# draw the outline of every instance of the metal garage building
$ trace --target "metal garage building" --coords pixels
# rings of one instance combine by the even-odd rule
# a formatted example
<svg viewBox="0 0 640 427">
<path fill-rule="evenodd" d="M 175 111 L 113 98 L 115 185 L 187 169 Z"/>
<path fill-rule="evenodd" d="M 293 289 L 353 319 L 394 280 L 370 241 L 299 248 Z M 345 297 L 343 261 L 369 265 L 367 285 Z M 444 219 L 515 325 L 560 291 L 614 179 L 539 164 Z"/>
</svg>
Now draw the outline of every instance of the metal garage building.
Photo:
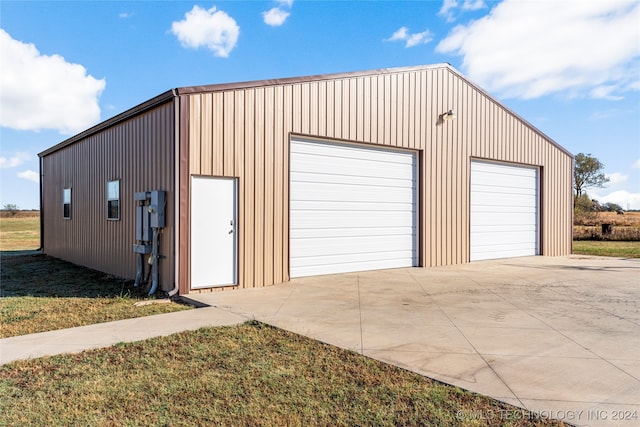
<svg viewBox="0 0 640 427">
<path fill-rule="evenodd" d="M 180 292 L 223 287 L 258 287 L 287 281 L 292 277 L 412 266 L 431 267 L 497 258 L 533 255 L 561 256 L 571 252 L 572 190 L 573 155 L 492 98 L 448 64 L 172 89 L 41 153 L 42 247 L 47 254 L 125 278 L 135 278 L 141 260 L 153 257 L 158 263 L 158 287 L 164 291 Z M 157 254 L 151 250 L 152 230 L 157 230 Z"/>
</svg>

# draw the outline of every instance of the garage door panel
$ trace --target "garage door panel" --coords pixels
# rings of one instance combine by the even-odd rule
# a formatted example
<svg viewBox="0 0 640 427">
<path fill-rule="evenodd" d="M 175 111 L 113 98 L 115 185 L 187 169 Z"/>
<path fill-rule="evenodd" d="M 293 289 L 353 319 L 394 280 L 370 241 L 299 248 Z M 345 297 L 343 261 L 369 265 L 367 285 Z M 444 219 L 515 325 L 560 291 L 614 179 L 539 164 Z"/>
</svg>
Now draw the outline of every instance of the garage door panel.
<svg viewBox="0 0 640 427">
<path fill-rule="evenodd" d="M 378 227 L 374 229 L 365 227 L 359 228 L 354 227 L 346 228 L 313 228 L 291 229 L 290 236 L 291 239 L 307 238 L 326 238 L 339 237 L 362 236 L 373 236 L 413 235 L 415 232 L 415 228 L 407 226 L 405 227 Z"/>
<path fill-rule="evenodd" d="M 336 262 L 320 265 L 300 266 L 292 264 L 292 269 L 297 272 L 297 277 L 312 276 L 314 275 L 335 274 L 374 270 L 385 269 L 411 267 L 416 264 L 406 262 L 406 258 L 393 259 L 370 259 L 362 261 L 346 262 Z"/>
<path fill-rule="evenodd" d="M 498 231 L 493 231 L 489 233 L 475 233 L 471 236 L 475 239 L 474 246 L 484 246 L 495 245 L 499 247 L 500 243 L 495 243 L 502 240 L 506 237 L 513 238 L 514 242 L 508 241 L 503 244 L 507 245 L 511 245 L 514 247 L 521 245 L 525 246 L 529 246 L 533 243 L 535 243 L 535 239 L 531 238 L 531 230 L 521 230 L 516 232 L 512 231 L 505 231 L 502 230 Z"/>
<path fill-rule="evenodd" d="M 406 247 L 411 247 L 412 239 L 412 235 L 379 235 L 335 237 L 331 238 L 291 238 L 291 250 L 303 257 L 316 257 L 328 254 L 332 256 L 361 254 L 397 252 L 406 251 Z"/>
<path fill-rule="evenodd" d="M 292 211 L 292 216 L 290 220 L 290 228 L 293 233 L 296 229 L 317 228 L 327 229 L 336 228 L 366 228 L 399 227 L 405 225 L 411 225 L 415 214 L 411 212 L 381 211 L 372 212 L 360 211 L 355 212 L 341 211 Z"/>
<path fill-rule="evenodd" d="M 504 194 L 502 198 L 490 197 L 485 197 L 481 203 L 476 203 L 473 207 L 488 211 L 501 212 L 522 209 L 535 211 L 537 208 L 536 203 L 530 199 L 535 199 L 535 194 L 529 195 L 514 195 L 510 194 L 505 196 Z"/>
<path fill-rule="evenodd" d="M 538 255 L 538 217 L 539 213 L 538 178 L 538 168 L 486 162 L 471 161 L 471 208 L 470 257 L 471 261 L 499 258 Z"/>
<path fill-rule="evenodd" d="M 328 201 L 320 202 L 313 200 L 298 200 L 290 203 L 291 210 L 301 210 L 346 211 L 367 212 L 378 211 L 406 211 L 410 212 L 414 209 L 414 205 L 410 203 L 404 203 L 400 202 L 396 203 L 385 203 L 365 202 L 351 201 L 347 202 L 341 201 Z"/>
<path fill-rule="evenodd" d="M 375 186 L 380 186 L 399 187 L 403 188 L 410 187 L 413 181 L 412 176 L 385 177 L 381 176 L 366 177 L 362 176 L 331 175 L 305 171 L 292 172 L 296 182 L 302 182 L 334 184 L 339 185 L 347 182 L 352 185 Z"/>
<path fill-rule="evenodd" d="M 309 141 L 295 140 L 289 149 L 292 154 L 303 155 L 312 155 L 321 156 L 333 162 L 336 158 L 346 158 L 358 161 L 366 160 L 375 161 L 386 164 L 392 164 L 396 163 L 409 164 L 415 160 L 406 154 L 406 152 L 389 150 L 382 148 L 358 146 L 339 143 L 324 142 L 318 141 Z"/>
<path fill-rule="evenodd" d="M 516 243 L 495 244 L 495 241 L 491 242 L 488 242 L 484 245 L 478 245 L 478 249 L 481 249 L 482 252 L 489 251 L 499 252 L 503 252 L 508 255 L 504 257 L 509 257 L 508 252 L 510 251 L 514 252 L 526 250 L 529 250 L 530 246 L 530 242 L 525 241 Z"/>
<path fill-rule="evenodd" d="M 407 171 L 407 165 L 411 163 L 404 163 L 385 164 L 381 162 L 374 162 L 358 159 L 330 158 L 331 163 L 318 163 L 318 156 L 305 156 L 305 158 L 296 159 L 297 163 L 291 171 L 296 172 L 316 173 L 322 175 L 333 175 L 340 176 L 347 180 L 350 177 L 369 177 L 373 178 L 382 176 L 386 178 L 405 179 L 411 179 L 410 175 Z M 376 174 L 375 166 L 383 172 L 383 175 Z"/>
<path fill-rule="evenodd" d="M 474 230 L 471 234 L 472 237 L 477 237 L 481 235 L 489 235 L 500 233 L 528 233 L 528 237 L 533 240 L 532 232 L 536 232 L 536 227 L 529 224 L 506 224 L 504 225 L 489 225 L 474 227 L 475 232 Z"/>
<path fill-rule="evenodd" d="M 516 176 L 526 176 L 533 177 L 537 174 L 537 170 L 531 167 L 497 163 L 477 161 L 473 161 L 474 165 L 473 166 L 474 172 L 478 174 L 485 174 L 494 176 L 498 175 L 503 177 L 505 176 L 509 177 Z"/>
<path fill-rule="evenodd" d="M 482 185 L 472 185 L 471 189 L 474 193 L 478 194 L 482 194 L 487 197 L 491 197 L 498 198 L 503 195 L 507 195 L 518 196 L 522 195 L 527 196 L 535 196 L 535 189 L 515 187 L 511 187 L 492 185 L 494 186 Z"/>
<path fill-rule="evenodd" d="M 412 188 L 404 188 L 384 186 L 362 186 L 347 184 L 347 183 L 340 185 L 292 181 L 290 196 L 293 201 L 301 200 L 316 201 L 335 201 L 378 202 L 387 203 L 404 202 L 412 199 L 414 191 Z M 382 191 L 385 191 L 384 199 L 380 197 Z"/>
<path fill-rule="evenodd" d="M 409 152 L 313 141 L 292 140 L 290 151 L 290 273 L 291 277 L 417 265 L 417 163 L 415 153 Z"/>
<path fill-rule="evenodd" d="M 338 264 L 351 264 L 366 263 L 369 267 L 371 262 L 379 262 L 392 261 L 396 264 L 406 262 L 411 256 L 411 251 L 384 251 L 363 253 L 332 255 L 322 255 L 310 257 L 303 257 L 296 259 L 296 263 L 295 267 L 305 267 L 310 268 L 314 266 L 323 269 Z M 402 266 L 412 266 L 410 264 Z M 356 271 L 364 271 L 362 270 L 353 270 Z M 387 267 L 389 264 L 385 264 Z"/>
<path fill-rule="evenodd" d="M 507 202 L 504 202 L 499 206 L 495 204 L 489 205 L 476 205 L 474 208 L 476 213 L 484 213 L 494 215 L 503 212 L 500 208 L 509 206 Z M 510 213 L 519 213 L 526 214 L 537 215 L 537 206 L 510 206 Z"/>
<path fill-rule="evenodd" d="M 493 246 L 484 248 L 480 248 L 475 254 L 477 256 L 482 256 L 482 259 L 492 259 L 509 258 L 525 256 L 531 256 L 530 247 L 523 244 L 523 245 L 512 246 L 508 245 L 502 246 Z"/>
<path fill-rule="evenodd" d="M 486 225 L 494 226 L 499 228 L 505 226 L 516 225 L 523 226 L 529 226 L 534 219 L 530 217 L 535 217 L 535 213 L 525 212 L 524 213 L 518 212 L 515 213 L 511 212 L 502 212 L 498 213 L 492 212 L 476 212 L 474 216 L 474 227 L 482 227 Z"/>
<path fill-rule="evenodd" d="M 520 174 L 516 175 L 510 174 L 504 174 L 498 179 L 494 174 L 498 171 L 491 173 L 487 172 L 477 173 L 475 175 L 478 182 L 483 182 L 485 186 L 489 183 L 497 188 L 507 189 L 510 188 L 530 188 L 530 180 L 535 178 L 535 174 L 528 174 L 524 175 Z"/>
</svg>

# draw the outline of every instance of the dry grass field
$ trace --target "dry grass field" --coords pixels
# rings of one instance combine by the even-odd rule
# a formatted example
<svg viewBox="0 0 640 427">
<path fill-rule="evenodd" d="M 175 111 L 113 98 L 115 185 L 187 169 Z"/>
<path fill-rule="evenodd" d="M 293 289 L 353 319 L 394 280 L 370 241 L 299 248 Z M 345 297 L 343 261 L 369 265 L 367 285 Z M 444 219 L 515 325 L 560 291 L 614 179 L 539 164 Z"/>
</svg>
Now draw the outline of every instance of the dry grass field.
<svg viewBox="0 0 640 427">
<path fill-rule="evenodd" d="M 0 250 L 4 251 L 27 250 L 34 250 L 39 248 L 40 244 L 40 215 L 38 211 L 18 211 L 14 213 L 6 211 L 0 211 Z"/>
<path fill-rule="evenodd" d="M 599 212 L 594 214 L 587 218 L 580 218 L 576 217 L 575 225 L 592 226 L 600 225 L 602 223 L 608 223 L 615 226 L 634 227 L 640 227 L 640 212 L 626 212 L 621 215 L 614 212 Z"/>
<path fill-rule="evenodd" d="M 601 212 L 585 215 L 576 215 L 574 222 L 574 240 L 600 240 L 623 241 L 640 241 L 640 212 L 626 212 L 622 215 L 619 215 L 614 212 Z M 602 232 L 602 224 L 610 224 L 612 228 L 612 233 L 603 235 Z"/>
</svg>

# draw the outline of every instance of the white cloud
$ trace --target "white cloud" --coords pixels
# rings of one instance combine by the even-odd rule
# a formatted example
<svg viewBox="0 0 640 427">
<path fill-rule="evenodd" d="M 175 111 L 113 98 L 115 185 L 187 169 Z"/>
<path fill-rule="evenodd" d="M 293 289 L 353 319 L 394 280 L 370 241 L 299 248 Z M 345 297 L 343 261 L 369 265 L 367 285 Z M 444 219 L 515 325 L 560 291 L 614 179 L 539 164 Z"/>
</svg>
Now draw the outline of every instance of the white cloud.
<svg viewBox="0 0 640 427">
<path fill-rule="evenodd" d="M 127 19 L 132 17 L 133 15 L 133 13 L 123 12 L 119 14 L 119 18 L 123 19 Z"/>
<path fill-rule="evenodd" d="M 591 98 L 599 99 L 618 100 L 622 100 L 624 97 L 617 95 L 612 95 L 613 92 L 617 90 L 616 85 L 602 85 L 596 87 L 591 90 L 590 95 Z"/>
<path fill-rule="evenodd" d="M 606 174 L 606 177 L 610 179 L 609 180 L 608 186 L 614 185 L 626 182 L 629 176 L 621 173 L 615 172 L 610 174 Z"/>
<path fill-rule="evenodd" d="M 240 30 L 235 20 L 223 11 L 218 10 L 214 7 L 207 10 L 195 5 L 192 10 L 186 13 L 184 20 L 173 22 L 171 32 L 175 35 L 184 47 L 197 48 L 204 46 L 213 52 L 215 56 L 226 58 L 236 45 Z"/>
<path fill-rule="evenodd" d="M 454 11 L 459 7 L 463 11 L 473 11 L 481 9 L 486 7 L 486 6 L 483 0 L 464 0 L 461 6 L 457 0 L 444 0 L 441 8 L 437 15 L 444 17 L 447 22 L 451 22 L 455 21 Z"/>
<path fill-rule="evenodd" d="M 288 7 L 291 8 L 294 2 L 294 0 L 276 0 L 276 2 L 280 4 Z"/>
<path fill-rule="evenodd" d="M 391 42 L 396 41 L 405 41 L 405 47 L 407 48 L 415 46 L 419 44 L 425 44 L 433 40 L 432 33 L 428 30 L 423 31 L 425 32 L 411 34 L 408 28 L 404 26 L 395 31 L 389 38 L 382 40 Z"/>
<path fill-rule="evenodd" d="M 411 34 L 408 38 L 405 45 L 407 48 L 415 46 L 419 44 L 425 44 L 433 40 L 432 34 L 429 30 L 423 31 L 425 32 Z"/>
<path fill-rule="evenodd" d="M 406 40 L 408 37 L 408 28 L 403 26 L 393 33 L 392 36 L 384 40 L 385 41 L 391 41 Z"/>
<path fill-rule="evenodd" d="M 462 9 L 465 10 L 475 11 L 483 8 L 486 7 L 486 6 L 483 0 L 465 0 L 462 6 Z"/>
<path fill-rule="evenodd" d="M 30 157 L 28 153 L 24 152 L 18 152 L 20 153 L 15 153 L 15 155 L 11 157 L 7 157 L 1 156 L 0 159 L 0 168 L 10 168 L 19 166 L 26 162 Z"/>
<path fill-rule="evenodd" d="M 626 190 L 620 190 L 601 196 L 595 193 L 589 195 L 602 203 L 615 203 L 621 206 L 623 209 L 640 210 L 640 192 L 632 193 Z"/>
<path fill-rule="evenodd" d="M 28 44 L 14 39 L 4 30 L 0 29 L 0 61 L 2 68 L 0 75 L 0 125 L 6 127 L 19 130 L 29 130 L 54 129 L 66 134 L 76 133 L 98 122 L 100 118 L 99 98 L 106 85 L 105 79 L 97 79 L 90 75 L 82 65 L 66 62 L 61 55 L 42 55 L 33 44 Z"/>
<path fill-rule="evenodd" d="M 635 168 L 640 168 L 640 157 L 637 161 L 636 159 L 636 163 L 635 161 L 632 167 Z"/>
<path fill-rule="evenodd" d="M 453 22 L 455 19 L 453 15 L 453 9 L 457 8 L 459 3 L 455 0 L 444 0 L 441 8 L 439 12 L 438 13 L 439 16 L 443 16 L 446 20 L 448 22 Z"/>
<path fill-rule="evenodd" d="M 437 52 L 463 56 L 462 68 L 467 75 L 487 89 L 504 97 L 534 98 L 557 92 L 565 92 L 573 96 L 581 92 L 593 97 L 616 99 L 627 91 L 638 90 L 639 85 L 637 69 L 640 64 L 640 25 L 640 2 L 624 0 L 596 1 L 569 0 L 557 1 L 532 1 L 505 0 L 498 4 L 484 17 L 464 25 L 456 26 L 436 47 Z"/>
<path fill-rule="evenodd" d="M 18 173 L 17 176 L 24 179 L 38 183 L 40 182 L 39 180 L 40 178 L 39 173 L 31 170 L 26 170 Z"/>
<path fill-rule="evenodd" d="M 270 11 L 263 12 L 264 23 L 271 26 L 281 26 L 286 20 L 290 13 L 283 10 L 277 7 L 268 10 Z"/>
</svg>

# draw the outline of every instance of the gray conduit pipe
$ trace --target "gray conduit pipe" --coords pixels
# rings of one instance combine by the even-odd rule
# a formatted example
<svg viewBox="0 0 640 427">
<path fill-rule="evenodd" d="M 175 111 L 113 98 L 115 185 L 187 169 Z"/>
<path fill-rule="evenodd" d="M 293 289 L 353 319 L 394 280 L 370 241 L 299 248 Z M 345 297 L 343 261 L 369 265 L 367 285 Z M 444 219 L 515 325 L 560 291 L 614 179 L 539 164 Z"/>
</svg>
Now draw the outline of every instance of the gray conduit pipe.
<svg viewBox="0 0 640 427">
<path fill-rule="evenodd" d="M 144 268 L 143 261 L 143 254 L 138 254 L 137 272 L 135 281 L 134 286 L 137 287 L 139 286 L 143 277 L 143 272 Z"/>
<path fill-rule="evenodd" d="M 159 229 L 157 228 L 153 228 L 153 234 L 152 253 L 150 259 L 152 262 L 151 268 L 152 270 L 152 285 L 148 295 L 150 296 L 156 293 L 158 285 L 158 268 L 159 256 L 158 252 L 159 238 L 158 239 Z"/>
</svg>

